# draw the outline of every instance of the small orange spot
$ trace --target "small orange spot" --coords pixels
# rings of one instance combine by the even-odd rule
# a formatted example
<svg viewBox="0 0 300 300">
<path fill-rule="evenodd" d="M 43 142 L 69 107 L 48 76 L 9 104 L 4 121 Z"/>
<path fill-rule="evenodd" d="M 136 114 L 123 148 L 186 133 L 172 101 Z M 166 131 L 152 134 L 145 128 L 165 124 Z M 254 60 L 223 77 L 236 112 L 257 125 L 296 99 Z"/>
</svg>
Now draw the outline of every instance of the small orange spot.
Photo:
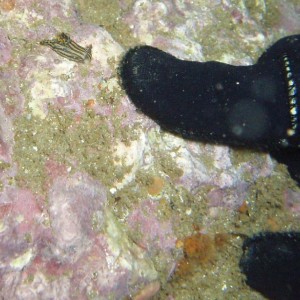
<svg viewBox="0 0 300 300">
<path fill-rule="evenodd" d="M 248 214 L 249 212 L 249 210 L 248 205 L 246 201 L 243 201 L 242 205 L 238 208 L 238 212 L 242 214 Z"/>
<path fill-rule="evenodd" d="M 16 1 L 14 0 L 0 0 L 0 6 L 1 10 L 8 12 L 9 11 L 13 10 L 15 7 Z"/>
<path fill-rule="evenodd" d="M 87 108 L 93 108 L 95 106 L 96 102 L 94 99 L 91 99 L 87 100 L 87 101 L 85 105 Z"/>
<path fill-rule="evenodd" d="M 193 274 L 198 266 L 200 265 L 204 267 L 211 265 L 215 259 L 217 250 L 219 251 L 224 245 L 228 242 L 230 235 L 225 233 L 216 233 L 213 238 L 209 235 L 200 233 L 196 233 L 183 239 L 176 240 L 176 246 L 178 249 L 183 248 L 184 257 L 179 260 L 176 266 L 175 275 L 180 277 L 183 276 L 188 276 Z"/>
<path fill-rule="evenodd" d="M 204 265 L 214 260 L 216 251 L 215 246 L 215 241 L 209 236 L 205 234 L 197 233 L 197 234 L 187 237 L 183 240 L 179 240 L 175 243 L 177 248 L 183 248 L 184 256 L 178 263 L 176 267 L 176 276 L 185 276 L 191 274 L 198 265 Z"/>
<path fill-rule="evenodd" d="M 213 260 L 215 256 L 215 249 L 214 240 L 209 236 L 208 235 L 199 233 L 192 236 L 188 237 L 184 240 L 184 252 L 187 257 L 195 259 L 201 264 L 209 262 Z"/>
<path fill-rule="evenodd" d="M 153 196 L 159 194 L 162 190 L 164 186 L 165 182 L 163 179 L 157 176 L 155 176 L 152 178 L 152 182 L 150 184 L 147 188 L 149 194 Z"/>
<path fill-rule="evenodd" d="M 267 224 L 271 231 L 278 231 L 280 229 L 279 226 L 278 222 L 273 218 L 268 218 L 267 220 Z"/>
<path fill-rule="evenodd" d="M 100 82 L 97 86 L 100 91 L 102 88 L 102 86 Z"/>
</svg>

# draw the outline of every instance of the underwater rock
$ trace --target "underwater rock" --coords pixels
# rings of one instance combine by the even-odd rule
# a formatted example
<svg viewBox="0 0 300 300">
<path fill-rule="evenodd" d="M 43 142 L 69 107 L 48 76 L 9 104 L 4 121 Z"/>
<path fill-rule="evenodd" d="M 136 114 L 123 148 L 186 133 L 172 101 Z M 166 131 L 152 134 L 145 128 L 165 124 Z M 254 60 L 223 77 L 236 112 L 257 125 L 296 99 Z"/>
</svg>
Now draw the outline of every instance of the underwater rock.
<svg viewBox="0 0 300 300">
<path fill-rule="evenodd" d="M 299 145 L 299 91 L 300 81 L 298 64 L 300 60 L 300 34 L 281 39 L 263 53 L 256 64 L 249 66 L 235 66 L 223 63 L 212 61 L 202 63 L 198 62 L 180 60 L 158 49 L 148 46 L 139 46 L 129 50 L 124 57 L 120 66 L 120 73 L 122 84 L 128 95 L 137 108 L 154 120 L 166 130 L 188 139 L 235 146 L 243 146 L 270 151 L 289 147 L 297 149 Z M 297 179 L 296 175 L 292 173 L 293 177 Z"/>
<path fill-rule="evenodd" d="M 208 56 L 239 65 L 251 63 L 250 53 L 263 45 L 273 34 L 262 35 L 263 11 L 259 23 L 245 10 L 243 1 L 237 5 L 228 1 L 151 1 L 147 0 L 127 1 L 113 1 L 113 7 L 119 6 L 116 19 L 110 2 L 106 7 L 112 14 L 104 14 L 103 1 L 83 1 L 87 18 L 81 19 L 80 4 L 67 0 L 18 0 L 13 9 L 2 14 L 0 41 L 3 45 L 0 78 L 1 117 L 0 166 L 0 299 L 97 299 L 150 298 L 159 288 L 163 290 L 173 271 L 178 250 L 174 244 L 179 232 L 185 233 L 190 224 L 201 222 L 203 231 L 211 232 L 226 218 L 223 226 L 231 226 L 235 219 L 236 211 L 247 197 L 253 184 L 263 177 L 272 176 L 276 164 L 268 155 L 250 154 L 237 159 L 233 150 L 227 147 L 191 142 L 160 132 L 159 127 L 150 119 L 136 111 L 134 106 L 119 87 L 115 70 L 124 47 L 139 42 L 158 47 L 182 59 L 202 60 L 213 47 L 216 51 Z M 82 47 L 92 46 L 92 61 L 80 64 L 60 56 L 49 48 L 40 46 L 39 41 L 52 39 L 61 32 L 65 32 Z M 186 298 L 200 297 L 223 299 L 223 280 L 211 281 L 205 278 L 204 285 L 198 282 L 192 290 L 188 284 Z M 157 175 L 166 182 L 159 194 L 147 191 L 148 183 Z M 93 14 L 109 22 L 91 25 L 89 16 Z M 229 279 L 226 284 L 236 295 L 241 288 Z M 177 286 L 170 295 L 179 295 Z M 207 201 L 208 211 L 201 209 Z M 227 267 L 229 276 L 234 273 Z"/>
<path fill-rule="evenodd" d="M 87 249 L 94 235 L 92 223 L 97 223 L 97 227 L 101 228 L 104 221 L 103 207 L 106 200 L 106 189 L 98 182 L 90 178 L 84 174 L 77 173 L 72 176 L 61 176 L 56 178 L 49 192 L 49 215 L 51 222 L 51 226 L 56 249 L 56 256 L 59 255 L 60 259 L 69 260 L 73 261 Z"/>
<path fill-rule="evenodd" d="M 277 160 L 278 162 L 286 165 L 289 172 L 292 178 L 300 185 L 300 153 L 299 149 L 293 148 L 289 148 L 285 149 L 277 149 L 273 151 L 270 152 L 271 156 Z"/>
<path fill-rule="evenodd" d="M 27 190 L 7 188 L 0 195 L 0 206 L 1 230 L 0 249 L 1 267 L 0 296 L 4 299 L 37 299 L 36 285 L 39 286 L 39 298 L 47 298 L 51 296 L 56 299 L 86 299 L 92 292 L 101 295 L 100 299 L 120 299 L 129 293 L 135 294 L 152 282 L 157 280 L 158 275 L 146 251 L 131 241 L 123 227 L 119 225 L 112 213 L 105 206 L 107 201 L 106 190 L 100 182 L 83 173 L 57 177 L 49 191 L 49 215 L 36 202 L 44 204 L 43 199 L 39 199 Z M 47 227 L 47 223 L 51 224 L 51 228 Z M 49 287 L 49 277 L 52 281 Z M 60 295 L 61 288 L 64 296 Z"/>
<path fill-rule="evenodd" d="M 300 299 L 300 233 L 296 232 L 281 232 L 277 233 L 265 232 L 246 239 L 243 244 L 244 253 L 240 261 L 240 267 L 242 271 L 246 276 L 246 283 L 252 288 L 260 292 L 269 299 L 276 300 L 293 300 Z"/>
<path fill-rule="evenodd" d="M 0 65 L 1 67 L 9 62 L 11 58 L 12 46 L 10 41 L 4 30 L 1 27 L 0 32 L 0 45 L 1 49 L 0 58 Z"/>
</svg>

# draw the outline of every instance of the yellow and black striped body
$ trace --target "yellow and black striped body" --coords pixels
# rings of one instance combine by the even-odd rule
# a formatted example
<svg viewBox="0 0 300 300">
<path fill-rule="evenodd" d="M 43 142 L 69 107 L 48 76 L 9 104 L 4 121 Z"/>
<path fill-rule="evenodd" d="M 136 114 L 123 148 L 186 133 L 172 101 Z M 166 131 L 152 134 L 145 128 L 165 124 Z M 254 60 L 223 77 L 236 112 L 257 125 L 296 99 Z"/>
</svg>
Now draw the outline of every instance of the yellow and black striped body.
<svg viewBox="0 0 300 300">
<path fill-rule="evenodd" d="M 44 40 L 40 42 L 41 45 L 48 46 L 54 51 L 61 56 L 66 58 L 69 60 L 74 61 L 79 63 L 83 63 L 87 61 L 90 61 L 92 57 L 92 45 L 89 45 L 89 46 L 85 48 L 81 46 L 75 42 L 70 38 L 70 36 L 65 33 L 60 33 L 54 39 L 50 40 Z"/>
</svg>

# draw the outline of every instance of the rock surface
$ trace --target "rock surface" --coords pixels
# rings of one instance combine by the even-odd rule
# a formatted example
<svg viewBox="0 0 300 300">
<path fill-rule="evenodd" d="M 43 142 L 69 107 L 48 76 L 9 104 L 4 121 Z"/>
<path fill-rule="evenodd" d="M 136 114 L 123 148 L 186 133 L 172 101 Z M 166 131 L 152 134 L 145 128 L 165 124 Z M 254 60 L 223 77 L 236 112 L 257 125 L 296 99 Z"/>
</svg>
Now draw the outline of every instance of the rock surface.
<svg viewBox="0 0 300 300">
<path fill-rule="evenodd" d="M 299 225 L 299 190 L 283 168 L 265 154 L 187 141 L 164 132 L 153 122 L 135 110 L 118 83 L 117 69 L 120 58 L 128 47 L 138 44 L 150 44 L 183 59 L 196 60 L 218 60 L 234 64 L 252 64 L 266 46 L 283 36 L 298 32 L 300 7 L 295 1 L 281 1 L 278 7 L 271 1 L 205 1 L 111 1 L 79 1 L 57 0 L 6 0 L 0 2 L 0 101 L 0 297 L 6 299 L 139 299 L 190 299 L 191 295 L 196 295 L 197 299 L 224 299 L 261 297 L 246 287 L 238 269 L 238 259 L 241 254 L 242 235 L 264 230 L 298 229 Z M 220 232 L 226 234 L 229 240 L 216 257 L 213 264 L 204 265 L 192 258 L 193 269 L 178 268 L 177 263 L 183 256 L 182 240 L 196 232 L 213 236 Z M 92 60 L 83 64 L 70 61 L 38 43 L 64 31 L 83 48 L 92 45 Z"/>
</svg>

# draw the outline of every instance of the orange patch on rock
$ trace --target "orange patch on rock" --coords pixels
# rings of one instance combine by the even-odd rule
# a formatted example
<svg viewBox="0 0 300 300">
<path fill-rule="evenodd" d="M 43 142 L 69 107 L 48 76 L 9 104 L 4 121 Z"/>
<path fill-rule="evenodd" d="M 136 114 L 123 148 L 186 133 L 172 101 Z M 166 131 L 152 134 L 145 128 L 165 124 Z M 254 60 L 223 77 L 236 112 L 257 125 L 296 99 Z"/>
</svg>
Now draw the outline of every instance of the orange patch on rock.
<svg viewBox="0 0 300 300">
<path fill-rule="evenodd" d="M 239 208 L 238 207 L 238 212 L 242 214 L 248 214 L 249 212 L 248 205 L 246 201 L 245 200 Z"/>
<path fill-rule="evenodd" d="M 217 249 L 219 250 L 228 242 L 229 236 L 228 234 L 222 234 L 218 233 L 213 237 L 206 234 L 199 233 L 189 236 L 182 240 L 176 240 L 176 248 L 182 248 L 184 253 L 184 257 L 177 263 L 176 270 L 176 275 L 181 276 L 185 276 L 191 274 L 198 265 L 202 265 L 203 266 L 213 262 L 216 256 Z"/>
<path fill-rule="evenodd" d="M 15 7 L 16 1 L 14 0 L 0 0 L 0 9 L 7 12 L 13 10 Z"/>
<path fill-rule="evenodd" d="M 267 219 L 267 224 L 271 231 L 276 232 L 274 231 L 279 231 L 280 227 L 278 223 L 275 219 L 270 217 L 270 218 Z"/>
<path fill-rule="evenodd" d="M 194 235 L 189 236 L 182 240 L 177 240 L 176 245 L 178 248 L 182 246 L 184 254 L 184 258 L 179 261 L 176 268 L 176 275 L 182 276 L 187 275 L 193 272 L 194 268 L 200 264 L 204 265 L 214 260 L 216 251 L 214 239 L 209 236 L 205 234 L 198 233 Z"/>
<path fill-rule="evenodd" d="M 165 184 L 165 181 L 161 178 L 157 176 L 154 176 L 152 179 L 152 181 L 147 188 L 149 194 L 153 196 L 156 195 L 158 195 L 162 190 Z"/>
<path fill-rule="evenodd" d="M 215 249 L 214 240 L 209 236 L 208 235 L 199 233 L 192 236 L 188 237 L 184 240 L 184 252 L 187 257 L 196 259 L 196 260 L 202 264 L 207 262 L 212 261 L 215 255 Z"/>
<path fill-rule="evenodd" d="M 85 105 L 87 108 L 93 108 L 95 106 L 96 102 L 94 99 L 91 99 L 87 100 L 87 101 Z"/>
</svg>

